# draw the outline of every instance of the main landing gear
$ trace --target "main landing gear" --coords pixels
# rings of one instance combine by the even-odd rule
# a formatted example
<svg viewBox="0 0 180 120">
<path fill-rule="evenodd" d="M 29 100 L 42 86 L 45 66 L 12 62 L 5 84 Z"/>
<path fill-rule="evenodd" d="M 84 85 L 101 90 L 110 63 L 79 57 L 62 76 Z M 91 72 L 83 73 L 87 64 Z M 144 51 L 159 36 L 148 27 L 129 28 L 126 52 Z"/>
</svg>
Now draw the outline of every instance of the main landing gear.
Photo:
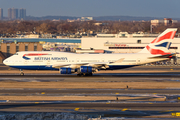
<svg viewBox="0 0 180 120">
<path fill-rule="evenodd" d="M 24 76 L 24 74 L 21 68 L 20 71 L 20 75 L 23 76 Z"/>
<path fill-rule="evenodd" d="M 76 75 L 80 77 L 81 76 L 92 76 L 94 74 L 90 73 L 79 73 Z"/>
</svg>

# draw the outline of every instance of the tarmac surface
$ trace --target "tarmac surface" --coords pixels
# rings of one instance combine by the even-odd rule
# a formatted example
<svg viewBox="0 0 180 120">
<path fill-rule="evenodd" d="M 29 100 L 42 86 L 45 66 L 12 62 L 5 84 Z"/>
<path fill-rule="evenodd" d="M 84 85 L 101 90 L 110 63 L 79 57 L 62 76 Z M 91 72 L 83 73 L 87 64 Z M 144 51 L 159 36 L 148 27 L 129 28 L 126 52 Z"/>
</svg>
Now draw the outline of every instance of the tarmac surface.
<svg viewBox="0 0 180 120">
<path fill-rule="evenodd" d="M 30 95 L 38 96 L 40 95 L 36 93 L 40 93 L 45 92 L 47 96 L 62 95 L 76 95 L 74 94 L 81 95 L 98 95 L 96 96 L 103 95 L 115 95 L 117 96 L 129 94 L 158 94 L 167 95 L 174 94 L 178 94 L 180 93 L 180 89 L 34 89 L 36 88 L 30 89 L 2 89 L 1 87 L 0 92 L 1 97 L 3 95 L 25 95 L 29 94 Z"/>
<path fill-rule="evenodd" d="M 34 112 L 63 112 L 83 114 L 87 114 L 93 117 L 96 117 L 100 115 L 103 117 L 120 117 L 143 118 L 170 118 L 179 119 L 180 107 L 180 66 L 142 66 L 120 70 L 112 71 L 101 71 L 93 75 L 95 76 L 78 77 L 74 74 L 70 75 L 61 75 L 56 71 L 24 71 L 25 75 L 20 77 L 18 69 L 10 68 L 1 64 L 0 67 L 0 110 L 2 114 L 5 113 Z M 85 98 L 90 98 L 89 100 Z"/>
</svg>

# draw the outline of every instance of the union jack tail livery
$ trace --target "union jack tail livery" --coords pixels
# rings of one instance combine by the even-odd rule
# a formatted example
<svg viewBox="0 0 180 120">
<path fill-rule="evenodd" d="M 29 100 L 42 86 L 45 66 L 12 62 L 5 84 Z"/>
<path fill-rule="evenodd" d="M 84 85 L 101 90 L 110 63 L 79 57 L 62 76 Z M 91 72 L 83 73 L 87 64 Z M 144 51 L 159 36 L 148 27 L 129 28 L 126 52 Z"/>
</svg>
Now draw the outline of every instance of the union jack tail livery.
<svg viewBox="0 0 180 120">
<path fill-rule="evenodd" d="M 162 33 L 148 45 L 141 51 L 138 53 L 150 53 L 152 55 L 165 55 L 172 54 L 169 51 L 170 46 L 177 30 L 177 28 L 169 28 L 167 29 Z"/>
</svg>

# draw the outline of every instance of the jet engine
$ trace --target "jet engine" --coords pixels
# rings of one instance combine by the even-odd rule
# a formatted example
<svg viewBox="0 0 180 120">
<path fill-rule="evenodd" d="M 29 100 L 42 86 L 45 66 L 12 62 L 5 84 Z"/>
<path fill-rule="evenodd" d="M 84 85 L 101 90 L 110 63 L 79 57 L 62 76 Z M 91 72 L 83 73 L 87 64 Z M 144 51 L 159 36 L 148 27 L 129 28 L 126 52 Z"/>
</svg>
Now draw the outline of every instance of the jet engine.
<svg viewBox="0 0 180 120">
<path fill-rule="evenodd" d="M 91 66 L 81 66 L 80 68 L 80 72 L 83 73 L 91 73 L 96 71 L 96 69 Z"/>
<path fill-rule="evenodd" d="M 69 68 L 60 68 L 59 70 L 61 74 L 70 74 L 76 72 L 75 69 Z"/>
</svg>

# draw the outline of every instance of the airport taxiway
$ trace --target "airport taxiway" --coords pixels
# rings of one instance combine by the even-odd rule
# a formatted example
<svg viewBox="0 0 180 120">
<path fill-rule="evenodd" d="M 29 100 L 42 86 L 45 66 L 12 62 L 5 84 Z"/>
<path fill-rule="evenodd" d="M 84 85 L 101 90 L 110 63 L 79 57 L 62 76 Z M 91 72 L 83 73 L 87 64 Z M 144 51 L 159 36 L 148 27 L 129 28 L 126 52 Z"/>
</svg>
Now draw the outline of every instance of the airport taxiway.
<svg viewBox="0 0 180 120">
<path fill-rule="evenodd" d="M 143 94 L 152 94 L 169 95 L 176 95 L 180 94 L 180 89 L 66 89 L 68 88 L 62 89 L 53 89 L 55 88 L 50 89 L 46 89 L 28 88 L 23 89 L 9 88 L 0 88 L 0 96 L 5 95 L 9 96 L 18 95 L 16 96 L 22 95 L 26 95 L 43 96 L 41 93 L 43 92 L 46 96 L 53 96 L 60 95 L 58 96 L 67 95 L 89 95 L 100 96 L 107 95 L 111 96 L 112 95 L 119 96 L 132 94 L 136 95 Z"/>
<path fill-rule="evenodd" d="M 1 65 L 0 68 L 0 109 L 1 113 L 6 112 L 67 112 L 83 114 L 95 114 L 114 117 L 112 116 L 149 117 L 154 117 L 156 116 L 164 118 L 168 117 L 173 118 L 178 118 L 178 116 L 172 116 L 172 113 L 180 113 L 180 104 L 179 100 L 180 94 L 180 66 L 143 66 L 113 71 L 104 71 L 96 73 L 92 76 L 78 77 L 74 74 L 70 75 L 61 75 L 56 71 L 25 71 L 25 76 L 20 76 L 18 70 L 14 69 Z"/>
<path fill-rule="evenodd" d="M 172 113 L 179 113 L 179 109 L 180 105 L 179 103 L 169 104 L 171 103 L 166 104 L 160 103 L 134 103 L 136 104 L 130 103 L 116 103 L 106 102 L 102 103 L 96 102 L 88 102 L 90 103 L 84 102 L 73 102 L 75 103 L 69 102 L 52 102 L 42 103 L 37 102 L 33 103 L 0 103 L 1 109 L 0 108 L 1 113 L 14 112 L 12 113 L 25 112 L 62 112 L 80 114 L 84 114 L 92 116 L 102 115 L 100 116 L 105 117 L 136 117 L 134 118 L 141 117 L 139 118 L 146 117 L 154 117 L 158 119 L 159 118 L 180 118 L 177 116 L 172 116 Z"/>
</svg>

